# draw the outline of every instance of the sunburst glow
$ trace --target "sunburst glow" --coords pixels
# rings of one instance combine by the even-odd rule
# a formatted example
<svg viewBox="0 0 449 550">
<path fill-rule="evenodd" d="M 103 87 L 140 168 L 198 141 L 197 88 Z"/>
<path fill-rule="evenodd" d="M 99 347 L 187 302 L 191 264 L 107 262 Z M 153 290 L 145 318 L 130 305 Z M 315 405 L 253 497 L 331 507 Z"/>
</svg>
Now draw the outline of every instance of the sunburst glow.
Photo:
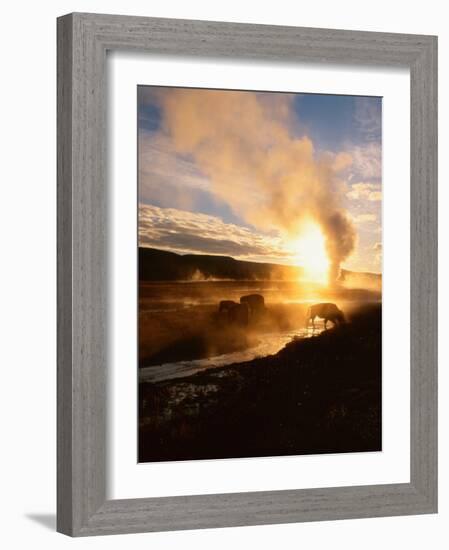
<svg viewBox="0 0 449 550">
<path fill-rule="evenodd" d="M 295 263 L 304 268 L 304 276 L 307 280 L 324 284 L 328 282 L 328 275 L 330 263 L 326 250 L 325 242 L 325 238 L 321 229 L 317 223 L 310 221 L 304 225 L 299 237 L 290 243 L 290 248 L 295 257 Z"/>
</svg>

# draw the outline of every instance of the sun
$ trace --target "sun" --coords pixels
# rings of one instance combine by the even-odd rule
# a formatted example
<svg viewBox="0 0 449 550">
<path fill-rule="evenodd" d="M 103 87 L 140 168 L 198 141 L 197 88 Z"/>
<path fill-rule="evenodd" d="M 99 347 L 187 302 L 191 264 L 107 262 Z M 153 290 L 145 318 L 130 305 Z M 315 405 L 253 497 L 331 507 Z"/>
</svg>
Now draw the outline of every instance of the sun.
<svg viewBox="0 0 449 550">
<path fill-rule="evenodd" d="M 296 264 L 304 269 L 304 279 L 313 282 L 325 284 L 328 282 L 328 276 L 330 264 L 325 245 L 325 238 L 319 225 L 312 221 L 308 221 L 303 226 L 300 236 L 296 239 L 290 242 L 290 248 L 295 260 Z"/>
</svg>

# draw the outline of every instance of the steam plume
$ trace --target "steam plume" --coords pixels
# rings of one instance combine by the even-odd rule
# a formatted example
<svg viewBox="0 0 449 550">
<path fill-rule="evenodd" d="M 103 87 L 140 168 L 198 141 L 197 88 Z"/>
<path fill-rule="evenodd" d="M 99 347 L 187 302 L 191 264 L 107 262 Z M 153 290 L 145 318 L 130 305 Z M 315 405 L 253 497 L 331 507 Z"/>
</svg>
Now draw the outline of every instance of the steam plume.
<svg viewBox="0 0 449 550">
<path fill-rule="evenodd" d="M 342 186 L 337 174 L 352 163 L 352 159 L 348 153 L 315 155 L 312 141 L 307 137 L 294 137 L 291 126 L 294 116 L 292 95 L 208 90 L 173 89 L 161 91 L 158 96 L 162 112 L 162 132 L 170 137 L 176 152 L 191 156 L 200 168 L 210 179 L 215 195 L 227 203 L 235 213 L 257 228 L 279 232 L 286 239 L 299 237 L 304 220 L 313 219 L 320 225 L 325 236 L 327 252 L 331 262 L 330 280 L 335 281 L 338 276 L 341 262 L 352 252 L 355 244 L 355 232 L 352 224 L 341 206 Z"/>
</svg>

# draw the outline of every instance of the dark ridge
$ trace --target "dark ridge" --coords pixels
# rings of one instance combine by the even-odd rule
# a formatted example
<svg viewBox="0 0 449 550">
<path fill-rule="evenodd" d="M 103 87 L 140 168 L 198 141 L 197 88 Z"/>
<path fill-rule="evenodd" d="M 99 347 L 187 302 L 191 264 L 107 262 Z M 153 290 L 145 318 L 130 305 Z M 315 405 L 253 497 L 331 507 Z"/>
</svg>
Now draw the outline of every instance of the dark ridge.
<svg viewBox="0 0 449 550">
<path fill-rule="evenodd" d="M 296 279 L 302 275 L 301 267 L 285 266 L 277 264 L 242 261 L 226 256 L 204 255 L 191 254 L 183 255 L 151 248 L 139 247 L 139 281 L 167 281 L 199 279 L 264 280 L 275 278 L 282 280 Z"/>
<path fill-rule="evenodd" d="M 139 247 L 139 281 L 168 281 L 206 279 L 259 280 L 298 280 L 303 274 L 302 267 L 288 266 L 271 263 L 263 263 L 237 260 L 228 256 L 223 256 L 192 254 L 182 255 L 152 248 Z M 340 282 L 349 282 L 353 276 L 357 276 L 358 283 L 379 285 L 381 281 L 381 275 L 372 273 L 358 273 L 345 270 L 341 270 Z"/>
</svg>

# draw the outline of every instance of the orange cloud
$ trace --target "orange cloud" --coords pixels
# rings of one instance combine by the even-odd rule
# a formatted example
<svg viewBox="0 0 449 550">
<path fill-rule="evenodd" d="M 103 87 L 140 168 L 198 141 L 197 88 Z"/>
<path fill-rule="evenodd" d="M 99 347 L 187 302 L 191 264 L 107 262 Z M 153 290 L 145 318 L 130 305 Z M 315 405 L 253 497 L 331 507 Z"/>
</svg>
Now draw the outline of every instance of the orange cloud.
<svg viewBox="0 0 449 550">
<path fill-rule="evenodd" d="M 348 153 L 316 155 L 312 141 L 307 137 L 296 138 L 290 131 L 293 115 L 292 96 L 285 94 L 259 94 L 246 92 L 182 89 L 162 90 L 159 99 L 163 114 L 163 134 L 171 139 L 176 152 L 192 156 L 202 172 L 209 178 L 214 194 L 229 205 L 234 212 L 248 223 L 263 231 L 274 230 L 290 239 L 298 234 L 305 220 L 311 218 L 319 223 L 326 238 L 326 248 L 333 265 L 333 276 L 337 273 L 340 263 L 351 254 L 355 245 L 356 236 L 351 220 L 342 206 L 343 190 L 338 174 L 352 164 L 352 156 Z"/>
</svg>

